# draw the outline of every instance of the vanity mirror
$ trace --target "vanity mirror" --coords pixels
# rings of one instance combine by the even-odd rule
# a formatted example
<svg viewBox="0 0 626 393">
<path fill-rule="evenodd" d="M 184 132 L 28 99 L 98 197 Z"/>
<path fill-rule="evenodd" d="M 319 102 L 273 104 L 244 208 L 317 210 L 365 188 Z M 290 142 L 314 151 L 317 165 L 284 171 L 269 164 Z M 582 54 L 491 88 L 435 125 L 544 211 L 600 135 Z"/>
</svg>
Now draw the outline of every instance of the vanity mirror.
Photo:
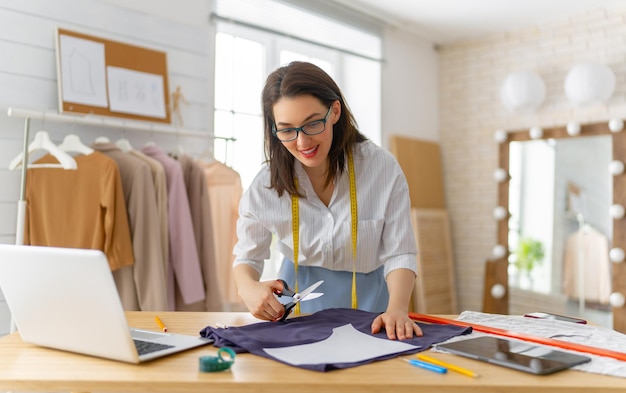
<svg viewBox="0 0 626 393">
<path fill-rule="evenodd" d="M 495 134 L 499 144 L 499 162 L 495 177 L 498 182 L 498 205 L 493 212 L 497 222 L 497 240 L 494 250 L 494 258 L 486 270 L 484 312 L 508 312 L 510 303 L 520 304 L 519 295 L 529 299 L 552 299 L 544 303 L 529 301 L 530 311 L 564 312 L 579 315 L 590 309 L 612 313 L 612 328 L 626 333 L 626 308 L 623 303 L 626 292 L 626 264 L 623 259 L 626 248 L 626 219 L 623 214 L 626 203 L 626 174 L 623 167 L 626 157 L 626 131 L 622 131 L 623 122 L 617 121 L 582 125 L 573 124 L 542 130 L 538 128 Z M 550 302 L 568 302 L 570 309 L 563 303 L 559 310 L 538 309 L 537 303 L 547 308 Z"/>
</svg>

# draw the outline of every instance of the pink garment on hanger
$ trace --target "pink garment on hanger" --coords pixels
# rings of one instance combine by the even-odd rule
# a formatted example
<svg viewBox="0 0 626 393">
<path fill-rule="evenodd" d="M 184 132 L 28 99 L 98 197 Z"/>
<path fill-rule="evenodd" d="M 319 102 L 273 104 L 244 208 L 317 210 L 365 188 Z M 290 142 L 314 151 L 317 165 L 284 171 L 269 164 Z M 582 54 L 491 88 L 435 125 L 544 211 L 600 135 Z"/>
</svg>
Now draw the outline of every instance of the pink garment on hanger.
<svg viewBox="0 0 626 393">
<path fill-rule="evenodd" d="M 584 299 L 588 301 L 597 302 L 603 304 L 608 304 L 611 291 L 611 277 L 608 244 L 608 240 L 605 235 L 593 228 L 588 226 L 569 235 L 566 241 L 566 245 L 563 263 L 563 290 L 566 295 L 575 299 L 579 299 L 579 267 L 578 263 L 579 253 L 579 242 L 582 241 L 583 250 L 582 254 L 584 269 Z"/>
<path fill-rule="evenodd" d="M 147 155 L 159 161 L 163 166 L 166 173 L 168 193 L 169 256 L 170 264 L 168 270 L 168 303 L 171 311 L 175 310 L 175 279 L 180 289 L 183 300 L 187 304 L 198 302 L 205 299 L 205 292 L 200 264 L 195 240 L 188 198 L 183 176 L 182 168 L 179 162 L 168 156 L 159 146 L 146 146 L 141 151 Z"/>
<path fill-rule="evenodd" d="M 218 161 L 208 163 L 201 161 L 197 162 L 204 170 L 207 182 L 212 219 L 219 230 L 213 230 L 216 259 L 216 269 L 219 279 L 219 292 L 223 300 L 224 311 L 245 311 L 245 307 L 238 295 L 232 272 L 232 264 L 234 260 L 233 249 L 237 241 L 236 230 L 236 224 L 238 217 L 238 207 L 243 191 L 240 175 L 233 169 Z"/>
</svg>

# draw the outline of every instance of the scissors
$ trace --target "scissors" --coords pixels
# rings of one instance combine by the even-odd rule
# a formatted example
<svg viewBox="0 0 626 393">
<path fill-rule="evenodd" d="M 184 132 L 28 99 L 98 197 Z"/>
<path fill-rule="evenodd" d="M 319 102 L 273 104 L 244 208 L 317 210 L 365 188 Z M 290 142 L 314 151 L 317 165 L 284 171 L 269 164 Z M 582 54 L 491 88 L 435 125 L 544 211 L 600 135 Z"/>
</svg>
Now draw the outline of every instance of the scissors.
<svg viewBox="0 0 626 393">
<path fill-rule="evenodd" d="M 275 290 L 274 292 L 278 297 L 285 296 L 291 297 L 294 300 L 284 305 L 285 311 L 282 317 L 277 321 L 284 321 L 291 312 L 298 302 L 303 301 L 310 300 L 314 299 L 323 295 L 323 293 L 313 293 L 314 290 L 322 284 L 325 280 L 320 280 L 299 293 L 292 291 L 289 287 L 286 281 L 281 279 L 277 279 L 283 286 L 283 290 Z"/>
</svg>

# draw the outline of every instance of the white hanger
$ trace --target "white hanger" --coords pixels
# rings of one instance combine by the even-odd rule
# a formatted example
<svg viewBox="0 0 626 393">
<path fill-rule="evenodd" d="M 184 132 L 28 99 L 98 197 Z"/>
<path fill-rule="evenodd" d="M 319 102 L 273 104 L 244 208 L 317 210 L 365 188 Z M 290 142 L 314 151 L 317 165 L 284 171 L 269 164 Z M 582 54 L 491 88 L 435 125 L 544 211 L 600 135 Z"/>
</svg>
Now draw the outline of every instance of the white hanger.
<svg viewBox="0 0 626 393">
<path fill-rule="evenodd" d="M 38 150 L 46 150 L 58 160 L 59 164 L 31 164 L 25 163 L 30 167 L 43 167 L 54 168 L 73 169 L 77 169 L 77 164 L 73 157 L 62 150 L 51 141 L 47 132 L 45 131 L 38 131 L 33 141 L 28 147 L 28 154 Z M 9 166 L 11 170 L 19 168 L 23 163 L 23 157 L 24 153 L 22 152 L 12 160 Z"/>
<path fill-rule="evenodd" d="M 124 152 L 128 152 L 134 149 L 128 140 L 129 139 L 123 138 L 120 139 L 116 141 L 116 146 L 122 150 Z"/>
<path fill-rule="evenodd" d="M 94 149 L 82 143 L 78 135 L 74 134 L 69 134 L 65 136 L 65 137 L 62 143 L 59 147 L 62 150 L 66 152 L 74 152 L 86 155 L 93 153 Z"/>
<path fill-rule="evenodd" d="M 110 143 L 110 141 L 108 137 L 104 136 L 100 136 L 95 139 L 94 143 Z"/>
<path fill-rule="evenodd" d="M 197 159 L 197 161 L 200 161 L 205 163 L 208 164 L 213 162 L 216 161 L 212 150 L 210 149 L 206 149 L 201 153 Z"/>
<path fill-rule="evenodd" d="M 176 154 L 178 156 L 184 155 L 185 153 L 185 151 L 183 147 L 179 143 L 176 148 L 174 154 Z"/>
</svg>

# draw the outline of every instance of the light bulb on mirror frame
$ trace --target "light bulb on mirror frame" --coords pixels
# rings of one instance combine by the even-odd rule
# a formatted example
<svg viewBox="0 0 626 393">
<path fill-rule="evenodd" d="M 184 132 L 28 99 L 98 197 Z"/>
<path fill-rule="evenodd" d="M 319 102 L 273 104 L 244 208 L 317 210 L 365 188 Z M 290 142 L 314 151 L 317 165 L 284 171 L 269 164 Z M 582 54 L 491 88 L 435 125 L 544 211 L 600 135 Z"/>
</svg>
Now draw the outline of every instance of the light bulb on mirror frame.
<svg viewBox="0 0 626 393">
<path fill-rule="evenodd" d="M 532 126 L 529 131 L 529 135 L 531 139 L 541 139 L 543 136 L 543 130 L 542 128 L 537 126 Z"/>
<path fill-rule="evenodd" d="M 618 118 L 614 118 L 609 121 L 608 126 L 611 132 L 615 132 L 613 133 L 619 132 L 623 130 L 624 126 L 623 120 Z"/>
<path fill-rule="evenodd" d="M 609 173 L 614 176 L 620 175 L 625 172 L 624 171 L 625 168 L 624 163 L 618 160 L 614 160 L 610 162 L 609 167 Z"/>
<path fill-rule="evenodd" d="M 626 257 L 626 255 L 623 249 L 618 247 L 613 247 L 609 252 L 609 259 L 614 263 L 619 263 L 623 262 Z"/>
<path fill-rule="evenodd" d="M 507 211 L 504 207 L 500 206 L 495 207 L 493 213 L 494 218 L 498 221 L 502 220 L 507 217 Z"/>
<path fill-rule="evenodd" d="M 501 143 L 505 142 L 507 138 L 507 134 L 505 130 L 501 129 L 498 129 L 494 134 L 494 138 L 496 142 Z"/>
<path fill-rule="evenodd" d="M 626 305 L 626 300 L 625 296 L 621 293 L 617 292 L 614 292 L 610 294 L 609 298 L 609 302 L 613 308 L 620 308 L 624 306 L 625 303 Z"/>
<path fill-rule="evenodd" d="M 492 297 L 495 299 L 499 299 L 503 298 L 506 293 L 506 288 L 501 284 L 494 284 L 491 288 L 490 292 Z"/>
<path fill-rule="evenodd" d="M 507 171 L 502 168 L 497 168 L 494 172 L 494 179 L 499 183 L 504 181 L 508 178 L 508 174 Z"/>
<path fill-rule="evenodd" d="M 566 127 L 566 128 L 568 135 L 572 136 L 576 136 L 580 134 L 581 132 L 581 127 L 580 123 L 574 122 L 569 122 Z"/>
<path fill-rule="evenodd" d="M 609 212 L 612 218 L 617 220 L 623 218 L 626 212 L 623 206 L 619 204 L 614 204 L 610 206 Z"/>
<path fill-rule="evenodd" d="M 503 245 L 499 244 L 493 247 L 492 254 L 494 258 L 499 259 L 505 256 L 506 254 L 506 249 Z"/>
</svg>

